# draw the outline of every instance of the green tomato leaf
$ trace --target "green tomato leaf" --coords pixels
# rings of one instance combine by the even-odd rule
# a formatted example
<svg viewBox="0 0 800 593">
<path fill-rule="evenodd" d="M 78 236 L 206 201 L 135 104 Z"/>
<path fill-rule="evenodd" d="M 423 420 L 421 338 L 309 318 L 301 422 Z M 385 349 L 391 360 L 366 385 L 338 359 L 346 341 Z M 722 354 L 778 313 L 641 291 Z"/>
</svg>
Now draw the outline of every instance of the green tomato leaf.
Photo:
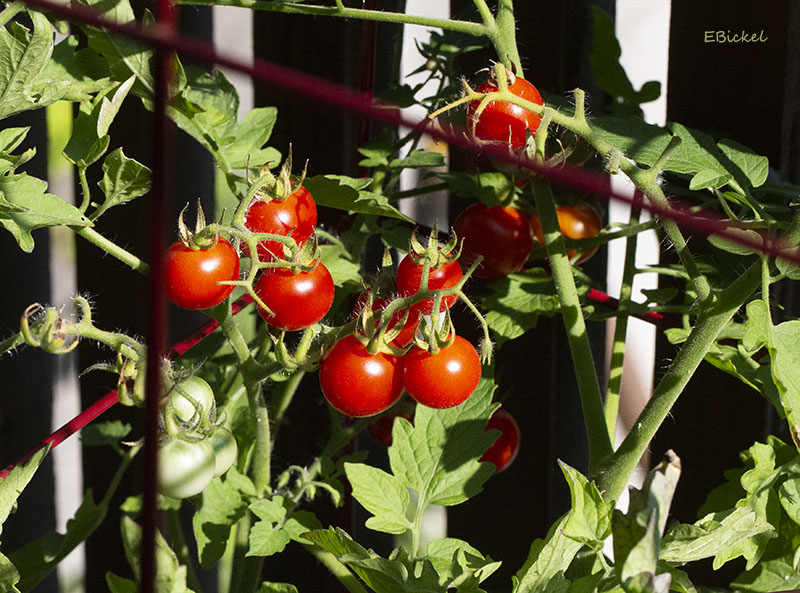
<svg viewBox="0 0 800 593">
<path fill-rule="evenodd" d="M 800 526 L 800 476 L 785 480 L 779 487 L 778 492 L 779 499 L 783 508 L 791 519 Z"/>
<path fill-rule="evenodd" d="M 700 171 L 694 175 L 690 181 L 689 186 L 689 190 L 697 191 L 709 188 L 716 189 L 723 187 L 733 178 L 730 174 L 711 169 L 706 169 Z"/>
<path fill-rule="evenodd" d="M 272 167 L 276 166 L 280 161 L 281 154 L 274 148 L 265 147 L 266 143 L 270 137 L 277 118 L 277 109 L 273 107 L 254 108 L 247 113 L 241 121 L 232 126 L 232 129 L 226 131 L 226 135 L 233 138 L 232 142 L 222 147 L 222 152 L 232 169 L 244 169 L 249 165 L 260 167 L 267 163 Z"/>
<path fill-rule="evenodd" d="M 281 496 L 277 496 L 271 499 L 259 499 L 250 504 L 249 508 L 260 520 L 254 523 L 250 530 L 249 539 L 249 549 L 246 556 L 269 556 L 282 552 L 290 540 L 290 535 L 282 528 L 282 523 L 287 511 L 284 505 L 285 499 Z"/>
<path fill-rule="evenodd" d="M 362 189 L 370 185 L 371 179 L 357 179 L 336 175 L 326 175 L 307 178 L 303 184 L 313 196 L 318 206 L 330 207 L 355 213 L 369 214 L 399 219 L 409 222 L 414 222 L 390 204 L 387 197 Z"/>
<path fill-rule="evenodd" d="M 449 409 L 435 410 L 418 404 L 413 425 L 404 418 L 398 418 L 393 425 L 393 442 L 388 450 L 391 469 L 402 485 L 415 491 L 419 496 L 418 505 L 422 508 L 432 504 L 451 506 L 463 502 L 481 491 L 482 485 L 493 473 L 493 465 L 486 463 L 478 463 L 478 459 L 488 448 L 497 436 L 485 431 L 486 421 L 497 406 L 490 402 L 495 385 L 484 368 L 484 375 L 476 390 L 464 403 Z"/>
<path fill-rule="evenodd" d="M 10 556 L 14 563 L 19 569 L 21 577 L 20 584 L 23 590 L 30 590 L 42 579 L 56 568 L 61 561 L 92 534 L 97 528 L 101 526 L 107 514 L 108 507 L 106 503 L 95 504 L 92 491 L 88 490 L 74 517 L 67 521 L 66 534 L 52 532 L 42 538 L 31 542 L 24 547 L 13 552 Z"/>
<path fill-rule="evenodd" d="M 80 435 L 81 441 L 84 446 L 105 446 L 118 443 L 130 434 L 132 426 L 119 420 L 105 422 L 93 422 L 82 429 Z"/>
<path fill-rule="evenodd" d="M 150 191 L 152 180 L 152 173 L 150 169 L 137 161 L 126 156 L 120 147 L 106 156 L 102 166 L 103 172 L 103 179 L 98 183 L 105 196 L 105 200 L 92 214 L 92 220 L 95 220 L 110 208 L 144 195 Z"/>
<path fill-rule="evenodd" d="M 401 534 L 412 527 L 412 523 L 406 517 L 410 500 L 409 494 L 405 486 L 394 476 L 382 470 L 363 464 L 345 463 L 344 468 L 348 479 L 351 484 L 353 497 L 368 511 L 374 515 L 366 520 L 366 526 L 371 529 L 394 534 Z"/>
<path fill-rule="evenodd" d="M 726 237 L 724 238 L 713 234 L 708 237 L 709 242 L 716 247 L 724 251 L 738 255 L 751 255 L 758 252 L 753 248 L 742 244 Z M 734 237 L 749 241 L 759 243 L 764 239 L 758 231 L 750 229 L 744 229 L 733 227 L 727 227 L 728 233 Z"/>
<path fill-rule="evenodd" d="M 482 300 L 483 308 L 488 311 L 486 320 L 499 347 L 506 341 L 519 337 L 528 330 L 535 328 L 541 315 L 551 316 L 560 310 L 560 303 L 551 277 L 542 268 L 533 268 L 519 274 L 515 274 L 496 280 L 489 285 L 489 292 Z"/>
<path fill-rule="evenodd" d="M 427 547 L 426 559 L 428 560 L 439 575 L 439 583 L 448 589 L 465 580 L 474 577 L 476 585 L 482 582 L 498 569 L 501 563 L 484 557 L 478 550 L 465 541 L 454 538 L 445 538 L 430 542 Z"/>
<path fill-rule="evenodd" d="M 34 241 L 30 231 L 41 227 L 65 225 L 74 226 L 91 226 L 91 222 L 74 206 L 54 195 L 46 193 L 47 185 L 45 181 L 23 174 L 0 176 L 0 224 L 13 235 L 22 250 L 29 253 L 34 249 Z M 11 208 L 2 206 L 7 203 Z"/>
<path fill-rule="evenodd" d="M 783 406 L 793 439 L 797 446 L 800 441 L 800 352 L 797 347 L 800 342 L 800 319 L 782 323 L 772 328 L 768 345 L 772 366 L 773 379 L 780 395 L 780 399 Z"/>
<path fill-rule="evenodd" d="M 667 562 L 682 564 L 717 556 L 753 536 L 773 530 L 772 526 L 764 519 L 758 516 L 750 508 L 740 507 L 735 509 L 709 514 L 693 524 L 678 524 L 672 527 L 664 538 L 660 558 Z"/>
<path fill-rule="evenodd" d="M 566 593 L 570 585 L 564 577 L 564 573 L 583 544 L 565 534 L 564 527 L 569 520 L 574 511 L 570 510 L 552 525 L 545 539 L 535 539 L 531 545 L 526 561 L 515 575 L 513 593 Z"/>
<path fill-rule="evenodd" d="M 585 543 L 594 548 L 602 547 L 602 543 L 610 533 L 613 504 L 605 502 L 593 482 L 589 482 L 581 473 L 559 460 L 559 465 L 569 485 L 571 497 L 571 504 L 572 512 L 563 527 L 564 535 Z"/>
<path fill-rule="evenodd" d="M 78 36 L 70 35 L 55 45 L 51 59 L 47 64 L 42 75 L 43 79 L 55 82 L 69 81 L 62 99 L 75 102 L 90 100 L 92 94 L 103 91 L 116 83 L 112 80 L 108 65 L 98 53 L 89 48 L 78 49 L 79 43 Z"/>
<path fill-rule="evenodd" d="M 320 250 L 321 254 L 320 259 L 328 269 L 331 274 L 335 285 L 340 287 L 348 284 L 356 286 L 360 286 L 360 269 L 358 265 L 350 260 L 349 254 L 345 252 L 337 245 L 321 245 Z"/>
<path fill-rule="evenodd" d="M 793 566 L 791 557 L 781 557 L 760 562 L 751 570 L 746 571 L 738 576 L 730 586 L 732 590 L 747 593 L 761 593 L 775 591 L 786 591 L 794 589 L 800 589 L 800 572 Z"/>
<path fill-rule="evenodd" d="M 440 167 L 445 165 L 445 158 L 441 153 L 428 151 L 421 149 L 415 149 L 406 156 L 402 158 L 394 159 L 387 165 L 391 168 L 427 168 Z"/>
<path fill-rule="evenodd" d="M 107 150 L 110 140 L 107 133 L 123 102 L 131 89 L 135 79 L 132 77 L 124 82 L 107 88 L 96 96 L 91 103 L 83 103 L 73 126 L 73 132 L 62 154 L 72 163 L 76 165 L 89 166 L 100 158 Z"/>
<path fill-rule="evenodd" d="M 120 82 L 133 77 L 135 81 L 132 90 L 138 96 L 150 101 L 154 98 L 155 88 L 153 60 L 154 52 L 143 43 L 105 30 L 83 25 L 82 29 L 87 37 L 89 47 L 104 58 L 108 65 L 112 78 Z M 137 19 L 128 0 L 77 0 L 79 5 L 87 6 L 99 12 L 102 17 L 117 23 L 135 23 Z"/>
<path fill-rule="evenodd" d="M 640 164 L 651 166 L 655 164 L 669 143 L 671 138 L 670 130 L 646 123 L 639 117 L 605 116 L 607 117 L 590 117 L 589 122 L 594 132 L 601 138 L 619 148 L 626 155 Z"/>
<path fill-rule="evenodd" d="M 135 581 L 118 576 L 110 572 L 106 572 L 106 580 L 110 593 L 138 593 L 139 588 Z"/>
<path fill-rule="evenodd" d="M 20 590 L 15 586 L 19 583 L 20 577 L 19 573 L 13 563 L 4 555 L 0 552 L 0 585 L 3 591 L 18 593 Z"/>
<path fill-rule="evenodd" d="M 298 589 L 294 585 L 286 583 L 277 583 L 264 581 L 261 585 L 257 592 L 258 593 L 298 593 Z"/>
<path fill-rule="evenodd" d="M 498 172 L 462 173 L 436 173 L 437 177 L 449 184 L 454 194 L 461 198 L 477 200 L 490 207 L 501 205 L 507 205 L 514 197 L 516 188 L 511 177 L 503 173 Z"/>
<path fill-rule="evenodd" d="M 756 154 L 750 149 L 729 139 L 723 139 L 717 143 L 720 150 L 730 161 L 729 170 L 733 169 L 734 176 L 742 187 L 760 187 L 766 181 L 769 171 L 769 165 L 768 158 Z"/>
<path fill-rule="evenodd" d="M 246 496 L 235 484 L 235 480 L 228 480 L 229 476 L 236 472 L 236 468 L 232 467 L 225 475 L 224 479 L 220 477 L 214 478 L 195 501 L 197 508 L 192 519 L 193 528 L 197 544 L 200 563 L 204 568 L 212 568 L 222 556 L 226 548 L 232 527 L 244 514 L 247 508 Z"/>
<path fill-rule="evenodd" d="M 186 593 L 188 588 L 186 583 L 187 567 L 180 564 L 176 555 L 160 532 L 156 532 L 155 540 L 156 546 L 156 577 L 154 585 L 154 590 L 160 593 Z M 131 519 L 123 516 L 121 531 L 126 556 L 138 581 L 140 574 L 141 565 L 140 555 L 142 535 L 142 528 Z"/>
</svg>

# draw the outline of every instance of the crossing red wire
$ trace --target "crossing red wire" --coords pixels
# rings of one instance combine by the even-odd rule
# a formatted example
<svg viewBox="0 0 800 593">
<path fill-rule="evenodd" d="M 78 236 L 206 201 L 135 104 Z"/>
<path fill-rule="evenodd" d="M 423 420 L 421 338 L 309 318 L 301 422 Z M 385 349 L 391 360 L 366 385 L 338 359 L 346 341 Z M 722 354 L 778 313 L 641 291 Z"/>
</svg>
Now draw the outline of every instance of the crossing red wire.
<svg viewBox="0 0 800 593">
<path fill-rule="evenodd" d="M 443 130 L 428 120 L 412 120 L 391 106 L 375 101 L 361 93 L 348 88 L 269 61 L 261 60 L 246 63 L 216 51 L 210 43 L 180 35 L 158 23 L 148 27 L 135 23 L 116 23 L 103 18 L 94 10 L 78 5 L 64 5 L 45 0 L 23 0 L 26 4 L 142 41 L 154 47 L 172 49 L 185 56 L 217 64 L 249 75 L 254 79 L 266 82 L 303 97 L 396 126 L 424 132 L 436 139 L 469 151 L 479 151 L 486 156 L 533 171 L 547 177 L 553 182 L 604 198 L 631 204 L 636 201 L 632 195 L 609 188 L 605 177 L 595 172 L 568 165 L 553 167 L 538 164 L 499 146 L 478 146 L 469 139 L 464 129 Z M 763 234 L 756 237 L 735 232 L 739 225 L 709 212 L 700 217 L 692 207 L 673 198 L 668 205 L 660 205 L 646 199 L 640 207 L 659 217 L 675 220 L 680 225 L 709 235 L 713 234 L 759 252 L 800 265 L 800 250 L 774 235 Z"/>
</svg>

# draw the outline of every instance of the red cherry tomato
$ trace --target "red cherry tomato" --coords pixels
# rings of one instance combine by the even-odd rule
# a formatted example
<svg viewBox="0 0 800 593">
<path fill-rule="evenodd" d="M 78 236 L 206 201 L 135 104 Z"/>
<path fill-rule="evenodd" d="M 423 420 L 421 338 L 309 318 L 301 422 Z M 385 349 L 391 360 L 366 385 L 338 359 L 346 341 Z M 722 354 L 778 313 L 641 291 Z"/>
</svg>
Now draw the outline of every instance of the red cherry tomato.
<svg viewBox="0 0 800 593">
<path fill-rule="evenodd" d="M 274 200 L 268 201 L 257 200 L 251 204 L 245 216 L 244 224 L 250 231 L 260 233 L 269 233 L 290 236 L 296 241 L 299 247 L 314 233 L 317 222 L 317 211 L 314 199 L 306 189 L 302 186 L 297 189 L 283 201 Z M 261 241 L 258 250 L 259 258 L 263 261 L 269 261 L 284 256 L 283 244 L 278 241 Z"/>
<path fill-rule="evenodd" d="M 511 414 L 503 408 L 498 408 L 487 422 L 486 430 L 495 429 L 502 433 L 479 460 L 483 462 L 490 462 L 496 466 L 496 474 L 504 471 L 515 459 L 519 450 L 521 434 L 520 428 Z"/>
<path fill-rule="evenodd" d="M 573 239 L 591 238 L 597 236 L 602 228 L 602 223 L 598 214 L 589 204 L 581 203 L 572 206 L 557 206 L 557 214 L 559 225 L 563 236 Z M 538 216 L 532 215 L 530 219 L 532 232 L 540 246 L 544 246 L 544 236 Z M 597 250 L 597 246 L 593 246 L 580 253 L 576 263 L 580 264 L 588 260 Z M 571 261 L 577 252 L 574 248 L 567 251 L 567 255 Z"/>
<path fill-rule="evenodd" d="M 238 280 L 240 268 L 239 257 L 234 247 L 225 239 L 220 236 L 216 244 L 206 249 L 191 249 L 178 240 L 172 244 L 165 254 L 164 267 L 165 290 L 170 301 L 184 309 L 199 310 L 208 308 L 223 302 L 232 292 L 234 287 L 230 285 L 219 285 L 219 281 Z"/>
<path fill-rule="evenodd" d="M 294 273 L 288 268 L 268 268 L 263 271 L 254 287 L 256 294 L 272 312 L 272 316 L 259 306 L 259 314 L 271 325 L 279 329 L 291 331 L 303 329 L 321 320 L 329 310 L 332 304 L 334 295 L 334 283 L 329 271 L 321 262 L 313 270 Z"/>
<path fill-rule="evenodd" d="M 396 276 L 396 286 L 401 297 L 411 296 L 420 290 L 424 265 L 416 264 L 408 254 L 399 264 Z M 428 290 L 436 290 L 455 287 L 463 276 L 461 265 L 456 261 L 447 261 L 436 267 L 431 267 L 429 272 L 428 285 Z M 427 299 L 413 305 L 410 309 L 409 318 L 415 325 L 419 314 L 430 315 L 433 311 L 433 299 Z M 459 298 L 454 294 L 441 298 L 440 311 L 451 307 Z"/>
<path fill-rule="evenodd" d="M 483 111 L 476 118 L 476 111 L 480 103 L 478 100 L 469 103 L 467 113 L 467 126 L 478 139 L 488 142 L 507 143 L 515 150 L 526 145 L 526 130 L 530 130 L 531 135 L 535 133 L 541 121 L 540 116 L 519 106 L 500 101 L 492 101 L 488 103 Z M 521 98 L 537 104 L 542 105 L 543 101 L 537 89 L 528 81 L 516 75 L 513 84 L 509 84 L 508 88 L 511 93 Z M 479 85 L 477 91 L 481 93 L 497 92 L 498 86 L 488 81 Z"/>
<path fill-rule="evenodd" d="M 453 407 L 465 401 L 475 390 L 481 377 L 481 364 L 479 355 L 472 344 L 460 336 L 456 336 L 455 342 L 433 355 L 415 345 L 403 358 L 403 379 L 406 390 L 419 404 L 438 409 Z"/>
<path fill-rule="evenodd" d="M 385 353 L 370 354 L 359 340 L 352 334 L 341 339 L 329 350 L 320 363 L 319 376 L 320 384 L 323 394 L 331 406 L 343 414 L 352 417 L 365 417 L 377 414 L 387 409 L 396 403 L 402 394 L 403 384 L 402 364 L 399 358 Z"/>
<path fill-rule="evenodd" d="M 459 238 L 463 240 L 463 248 L 461 257 L 464 266 L 469 266 L 479 255 L 484 257 L 475 272 L 476 276 L 486 278 L 499 278 L 518 271 L 522 268 L 533 246 L 534 242 L 529 219 L 517 210 L 509 207 L 488 207 L 482 204 L 473 204 L 463 211 L 457 218 L 454 224 L 454 230 Z"/>
</svg>

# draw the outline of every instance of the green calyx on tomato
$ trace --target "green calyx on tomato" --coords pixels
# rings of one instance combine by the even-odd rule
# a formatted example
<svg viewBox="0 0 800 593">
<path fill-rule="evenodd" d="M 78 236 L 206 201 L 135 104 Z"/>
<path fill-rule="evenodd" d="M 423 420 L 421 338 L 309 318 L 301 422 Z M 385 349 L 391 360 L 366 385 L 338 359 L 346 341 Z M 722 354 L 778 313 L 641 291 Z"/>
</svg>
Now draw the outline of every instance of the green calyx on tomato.
<svg viewBox="0 0 800 593">
<path fill-rule="evenodd" d="M 430 291 L 456 288 L 463 280 L 463 272 L 458 260 L 461 251 L 456 249 L 458 240 L 454 232 L 447 243 L 443 247 L 438 247 L 438 232 L 434 224 L 427 246 L 420 244 L 414 233 L 410 239 L 409 252 L 399 264 L 395 278 L 397 290 L 401 297 L 410 297 L 421 291 Z M 434 308 L 434 298 L 428 298 L 414 304 L 410 307 L 410 319 L 416 319 L 421 315 L 430 315 Z M 458 299 L 457 294 L 450 294 L 441 297 L 439 311 L 450 308 Z"/>
<path fill-rule="evenodd" d="M 207 382 L 198 376 L 193 375 L 179 381 L 170 388 L 163 403 L 164 420 L 167 431 L 171 436 L 178 436 L 174 433 L 193 435 L 191 437 L 204 436 L 210 432 L 216 419 L 216 403 L 213 390 Z"/>
</svg>

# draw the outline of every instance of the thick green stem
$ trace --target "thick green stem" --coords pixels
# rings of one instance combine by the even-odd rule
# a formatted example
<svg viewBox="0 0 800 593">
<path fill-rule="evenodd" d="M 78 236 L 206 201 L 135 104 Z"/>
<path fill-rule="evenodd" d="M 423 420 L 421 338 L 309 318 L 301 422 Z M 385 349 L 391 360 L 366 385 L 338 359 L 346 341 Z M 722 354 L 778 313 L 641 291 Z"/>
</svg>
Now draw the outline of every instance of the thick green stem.
<svg viewBox="0 0 800 593">
<path fill-rule="evenodd" d="M 227 301 L 212 311 L 226 337 L 233 349 L 240 367 L 245 388 L 247 393 L 250 411 L 255 420 L 256 434 L 251 465 L 249 472 L 255 486 L 257 495 L 262 496 L 268 491 L 271 478 L 271 468 L 270 461 L 272 449 L 268 408 L 262 392 L 261 383 L 263 376 L 263 367 L 252 358 L 248 345 L 231 314 L 230 303 Z"/>
<path fill-rule="evenodd" d="M 178 4 L 232 6 L 274 12 L 357 19 L 400 24 L 411 24 L 463 33 L 475 36 L 482 36 L 486 34 L 486 28 L 483 24 L 466 21 L 433 18 L 386 11 L 323 6 L 298 3 L 288 3 L 265 0 L 179 0 Z"/>
<path fill-rule="evenodd" d="M 553 277 L 561 305 L 561 311 L 573 360 L 589 445 L 590 468 L 598 467 L 601 461 L 612 453 L 612 446 L 606 426 L 601 392 L 584 318 L 573 275 L 572 266 L 566 254 L 566 248 L 559 227 L 554 198 L 548 181 L 538 178 L 533 181 L 534 197 L 542 228 Z"/>
<path fill-rule="evenodd" d="M 523 71 L 516 41 L 516 26 L 512 0 L 499 0 L 495 20 L 496 26 L 493 28 L 489 28 L 488 36 L 496 51 L 499 59 L 506 67 L 511 68 L 516 75 L 523 76 Z"/>
<path fill-rule="evenodd" d="M 725 290 L 717 294 L 713 304 L 700 313 L 695 326 L 666 373 L 659 382 L 646 406 L 617 451 L 592 474 L 599 488 L 609 500 L 616 499 L 622 492 L 636 465 L 653 437 L 714 341 L 736 311 L 757 288 L 761 279 L 761 263 L 757 262 Z"/>
<path fill-rule="evenodd" d="M 625 346 L 628 324 L 628 304 L 631 298 L 634 278 L 636 274 L 635 260 L 638 235 L 635 234 L 627 238 L 623 271 L 623 275 L 620 288 L 618 312 L 619 316 L 616 321 L 615 330 L 610 360 L 608 385 L 605 404 L 605 413 L 606 423 L 611 441 L 615 442 L 624 360 Z M 634 204 L 631 209 L 629 220 L 629 225 L 634 226 L 639 224 L 640 210 L 638 204 Z"/>
</svg>

